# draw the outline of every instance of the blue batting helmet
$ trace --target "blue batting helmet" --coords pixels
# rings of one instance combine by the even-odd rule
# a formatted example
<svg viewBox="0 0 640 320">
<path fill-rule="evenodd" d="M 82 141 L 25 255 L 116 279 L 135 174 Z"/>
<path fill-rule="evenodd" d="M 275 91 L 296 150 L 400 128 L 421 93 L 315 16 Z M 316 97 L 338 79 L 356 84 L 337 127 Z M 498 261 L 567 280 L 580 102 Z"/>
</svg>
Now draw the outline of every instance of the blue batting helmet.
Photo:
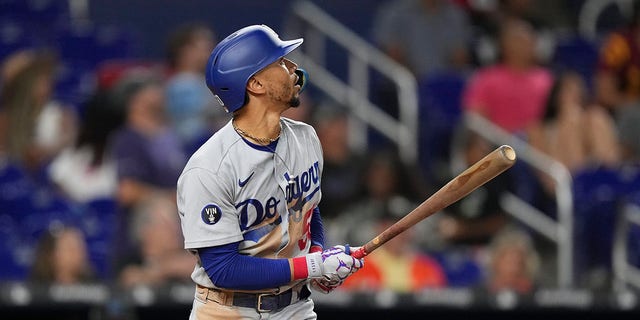
<svg viewBox="0 0 640 320">
<path fill-rule="evenodd" d="M 295 49 L 303 42 L 302 38 L 284 41 L 270 28 L 264 25 L 252 25 L 241 29 L 228 36 L 215 47 L 209 58 L 206 68 L 206 79 L 207 85 L 212 92 L 224 106 L 227 112 L 233 112 L 241 108 L 244 104 L 246 84 L 250 77 Z"/>
</svg>

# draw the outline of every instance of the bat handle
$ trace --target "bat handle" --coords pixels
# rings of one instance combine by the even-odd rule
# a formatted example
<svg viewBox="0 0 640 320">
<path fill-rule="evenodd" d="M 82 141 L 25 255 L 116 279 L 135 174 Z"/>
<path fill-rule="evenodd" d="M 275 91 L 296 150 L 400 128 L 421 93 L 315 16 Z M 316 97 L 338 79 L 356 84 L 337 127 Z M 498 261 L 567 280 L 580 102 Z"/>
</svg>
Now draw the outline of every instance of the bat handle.
<svg viewBox="0 0 640 320">
<path fill-rule="evenodd" d="M 363 246 L 351 253 L 351 256 L 357 259 L 359 259 L 364 258 L 367 254 L 365 250 L 364 246 Z"/>
</svg>

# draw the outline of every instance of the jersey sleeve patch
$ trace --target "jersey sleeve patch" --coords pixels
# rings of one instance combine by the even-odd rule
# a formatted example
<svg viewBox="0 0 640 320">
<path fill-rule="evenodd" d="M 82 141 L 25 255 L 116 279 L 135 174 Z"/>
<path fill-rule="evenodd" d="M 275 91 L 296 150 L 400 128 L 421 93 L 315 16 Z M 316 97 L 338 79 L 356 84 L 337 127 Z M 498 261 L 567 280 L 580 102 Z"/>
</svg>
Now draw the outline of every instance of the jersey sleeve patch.
<svg viewBox="0 0 640 320">
<path fill-rule="evenodd" d="M 202 209 L 201 213 L 201 217 L 204 223 L 209 225 L 213 225 L 217 223 L 220 219 L 222 215 L 222 211 L 218 205 L 214 204 L 208 204 Z"/>
</svg>

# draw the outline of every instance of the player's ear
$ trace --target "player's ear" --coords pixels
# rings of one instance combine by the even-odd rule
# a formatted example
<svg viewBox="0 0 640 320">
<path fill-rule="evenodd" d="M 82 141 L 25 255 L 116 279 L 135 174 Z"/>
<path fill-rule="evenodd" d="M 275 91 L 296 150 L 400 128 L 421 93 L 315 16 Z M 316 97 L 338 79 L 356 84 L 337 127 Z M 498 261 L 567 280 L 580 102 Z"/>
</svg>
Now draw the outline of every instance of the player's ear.
<svg viewBox="0 0 640 320">
<path fill-rule="evenodd" d="M 263 84 L 258 78 L 254 76 L 249 79 L 246 87 L 248 91 L 254 94 L 259 94 L 264 93 L 265 89 L 264 85 Z"/>
</svg>

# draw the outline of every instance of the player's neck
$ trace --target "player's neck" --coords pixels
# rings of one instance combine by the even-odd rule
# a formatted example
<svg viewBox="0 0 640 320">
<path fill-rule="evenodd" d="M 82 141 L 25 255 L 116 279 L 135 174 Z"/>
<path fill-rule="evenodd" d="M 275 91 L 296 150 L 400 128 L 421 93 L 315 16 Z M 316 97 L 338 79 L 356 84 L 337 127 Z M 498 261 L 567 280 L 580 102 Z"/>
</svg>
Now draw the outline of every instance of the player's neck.
<svg viewBox="0 0 640 320">
<path fill-rule="evenodd" d="M 247 105 L 234 114 L 233 123 L 234 121 L 234 126 L 251 135 L 251 136 L 263 138 L 276 138 L 280 133 L 280 113 L 263 108 L 255 107 Z"/>
</svg>

